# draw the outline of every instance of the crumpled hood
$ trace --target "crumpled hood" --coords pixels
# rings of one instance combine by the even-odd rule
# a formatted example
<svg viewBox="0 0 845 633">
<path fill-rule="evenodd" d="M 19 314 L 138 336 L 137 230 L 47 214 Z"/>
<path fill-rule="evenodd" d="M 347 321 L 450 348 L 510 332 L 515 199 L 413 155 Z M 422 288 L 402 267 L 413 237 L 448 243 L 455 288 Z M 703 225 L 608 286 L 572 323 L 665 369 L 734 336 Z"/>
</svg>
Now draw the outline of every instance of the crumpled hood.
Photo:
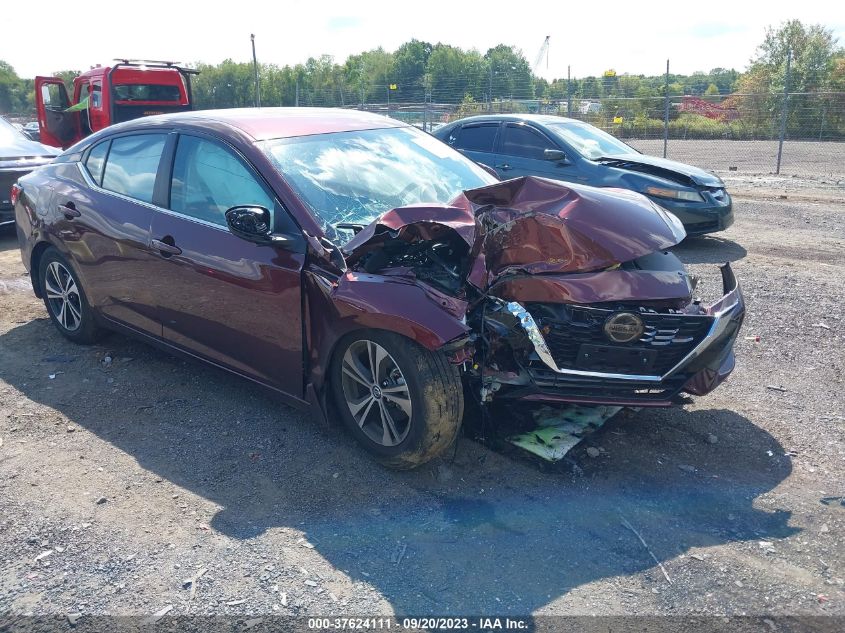
<svg viewBox="0 0 845 633">
<path fill-rule="evenodd" d="M 344 253 L 350 266 L 387 240 L 398 238 L 410 242 L 435 238 L 445 232 L 454 231 L 469 246 L 470 264 L 467 278 L 475 287 L 486 288 L 502 275 L 514 273 L 536 274 L 586 272 L 602 270 L 675 245 L 686 236 L 680 221 L 640 194 L 621 189 L 602 189 L 534 177 L 522 177 L 462 193 L 447 205 L 416 205 L 388 211 L 364 229 L 344 247 Z"/>
<path fill-rule="evenodd" d="M 721 187 L 725 185 L 718 176 L 699 168 L 671 160 L 644 154 L 630 153 L 632 154 L 609 155 L 598 160 L 603 164 L 620 169 L 650 174 L 685 184 L 712 187 Z"/>
</svg>

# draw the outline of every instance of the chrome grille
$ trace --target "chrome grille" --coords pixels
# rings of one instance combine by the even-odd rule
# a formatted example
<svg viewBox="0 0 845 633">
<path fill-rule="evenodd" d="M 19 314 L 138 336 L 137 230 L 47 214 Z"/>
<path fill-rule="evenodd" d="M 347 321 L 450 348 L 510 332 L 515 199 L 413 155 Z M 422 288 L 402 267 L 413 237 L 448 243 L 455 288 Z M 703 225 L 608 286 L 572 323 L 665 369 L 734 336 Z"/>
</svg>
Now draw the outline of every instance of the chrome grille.
<svg viewBox="0 0 845 633">
<path fill-rule="evenodd" d="M 621 350 L 640 350 L 647 354 L 656 355 L 648 373 L 654 375 L 663 375 L 678 364 L 707 335 L 713 320 L 711 316 L 689 315 L 677 312 L 661 312 L 644 308 L 613 309 L 563 304 L 530 304 L 526 306 L 540 329 L 558 367 L 562 369 L 583 369 L 578 362 L 583 345 L 599 346 Z M 619 312 L 635 313 L 643 322 L 644 332 L 638 340 L 627 343 L 618 343 L 609 339 L 604 332 L 604 325 L 608 318 Z M 631 369 L 621 368 L 617 373 L 626 374 L 638 373 Z"/>
</svg>

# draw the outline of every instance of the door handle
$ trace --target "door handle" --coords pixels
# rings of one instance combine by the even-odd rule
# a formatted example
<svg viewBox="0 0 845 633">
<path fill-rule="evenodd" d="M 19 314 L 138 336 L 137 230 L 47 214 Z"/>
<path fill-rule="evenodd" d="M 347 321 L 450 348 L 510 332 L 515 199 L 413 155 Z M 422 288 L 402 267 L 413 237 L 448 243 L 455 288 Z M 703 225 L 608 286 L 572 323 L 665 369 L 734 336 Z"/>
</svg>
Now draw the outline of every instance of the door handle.
<svg viewBox="0 0 845 633">
<path fill-rule="evenodd" d="M 506 164 L 498 165 L 495 167 L 498 169 L 502 169 L 500 170 L 506 171 L 511 169 L 511 167 L 509 164 L 505 163 Z"/>
<path fill-rule="evenodd" d="M 156 239 L 152 239 L 150 242 L 150 247 L 157 250 L 166 257 L 173 255 L 177 255 L 182 253 L 182 249 L 172 244 Z"/>
<path fill-rule="evenodd" d="M 65 204 L 61 204 L 57 205 L 58 212 L 64 215 L 66 219 L 70 220 L 81 216 L 81 213 L 75 209 L 75 206 L 73 202 L 69 202 Z"/>
</svg>

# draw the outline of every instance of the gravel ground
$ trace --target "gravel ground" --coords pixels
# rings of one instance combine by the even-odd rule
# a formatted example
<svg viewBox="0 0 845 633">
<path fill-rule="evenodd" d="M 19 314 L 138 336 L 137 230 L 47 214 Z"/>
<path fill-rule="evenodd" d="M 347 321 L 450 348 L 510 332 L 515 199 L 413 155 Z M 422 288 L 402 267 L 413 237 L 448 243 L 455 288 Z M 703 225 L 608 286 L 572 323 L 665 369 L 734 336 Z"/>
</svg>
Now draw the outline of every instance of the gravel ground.
<svg viewBox="0 0 845 633">
<path fill-rule="evenodd" d="M 172 605 L 171 614 L 358 614 L 498 614 L 845 615 L 845 472 L 842 286 L 841 272 L 845 259 L 845 206 L 829 203 L 738 200 L 736 225 L 718 236 L 687 240 L 676 251 L 702 279 L 702 293 L 713 298 L 719 291 L 717 262 L 732 260 L 748 301 L 748 317 L 737 346 L 738 370 L 719 390 L 685 408 L 620 414 L 574 449 L 561 465 L 547 468 L 515 451 L 497 451 L 464 437 L 450 458 L 408 473 L 392 473 L 372 463 L 339 428 L 324 430 L 253 385 L 214 369 L 179 360 L 116 334 L 89 349 L 68 343 L 53 330 L 41 303 L 32 296 L 11 235 L 0 242 L 0 614 L 149 614 Z M 638 531 L 648 549 L 623 522 Z"/>
</svg>

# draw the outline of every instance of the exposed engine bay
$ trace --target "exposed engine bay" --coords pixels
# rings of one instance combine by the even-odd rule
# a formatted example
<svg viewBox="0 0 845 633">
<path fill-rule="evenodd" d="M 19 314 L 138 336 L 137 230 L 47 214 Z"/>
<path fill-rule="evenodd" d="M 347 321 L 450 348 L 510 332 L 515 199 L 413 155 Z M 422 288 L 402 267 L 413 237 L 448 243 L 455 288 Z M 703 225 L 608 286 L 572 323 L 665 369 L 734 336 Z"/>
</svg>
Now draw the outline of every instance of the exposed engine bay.
<svg viewBox="0 0 845 633">
<path fill-rule="evenodd" d="M 466 334 L 447 346 L 450 361 L 461 366 L 483 402 L 502 397 L 530 400 L 646 406 L 666 406 L 685 402 L 686 394 L 707 394 L 733 370 L 732 346 L 745 313 L 741 295 L 728 263 L 722 267 L 724 298 L 710 307 L 692 298 L 696 283 L 676 256 L 666 250 L 686 237 L 679 220 L 640 194 L 619 190 L 598 190 L 529 176 L 462 193 L 449 205 L 403 207 L 389 211 L 361 231 L 343 248 L 348 270 L 421 287 L 427 296 L 466 326 Z"/>
</svg>

